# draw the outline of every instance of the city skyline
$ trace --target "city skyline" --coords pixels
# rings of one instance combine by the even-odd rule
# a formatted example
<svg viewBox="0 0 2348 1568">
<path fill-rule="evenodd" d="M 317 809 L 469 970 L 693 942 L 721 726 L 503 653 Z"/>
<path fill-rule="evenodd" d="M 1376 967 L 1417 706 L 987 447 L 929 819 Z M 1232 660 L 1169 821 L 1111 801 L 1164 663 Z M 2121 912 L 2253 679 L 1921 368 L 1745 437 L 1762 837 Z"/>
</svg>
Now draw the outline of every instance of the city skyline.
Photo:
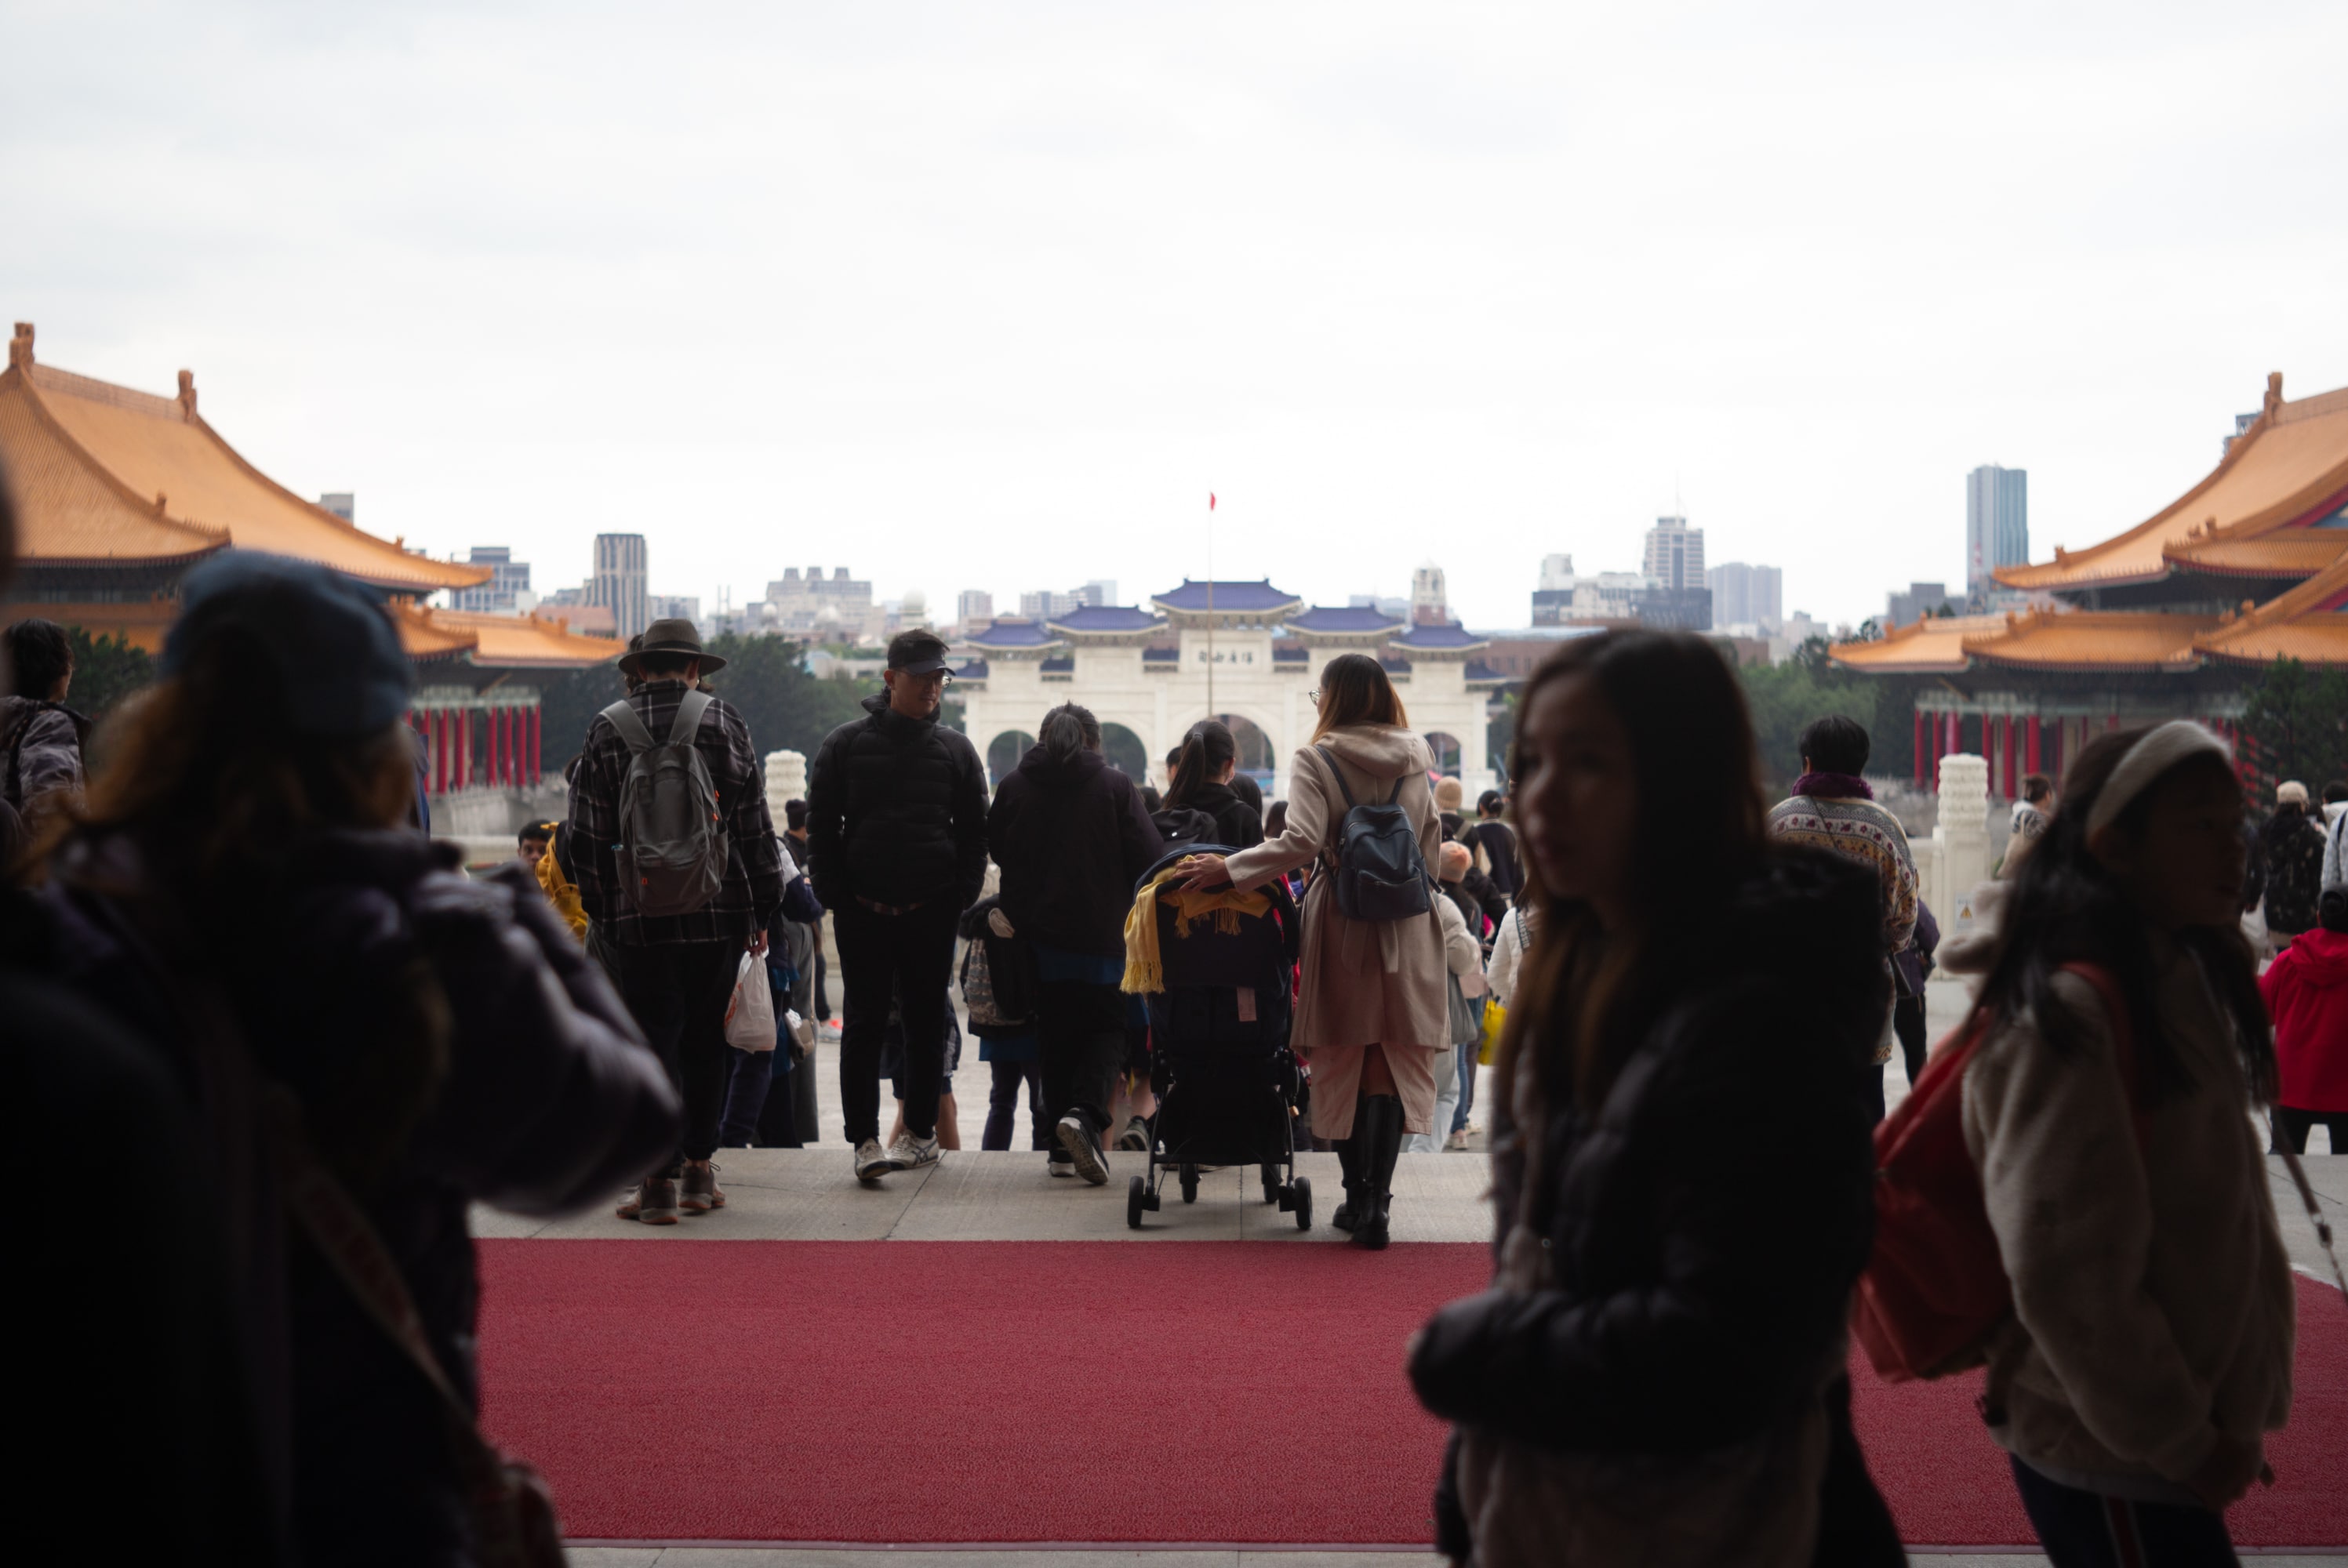
<svg viewBox="0 0 2348 1568">
<path fill-rule="evenodd" d="M 1964 580 L 1959 478 L 1992 453 L 2032 472 L 2033 549 L 2109 537 L 2188 486 L 2274 368 L 2297 396 L 2348 384 L 2348 297 L 2330 277 L 2348 219 L 2308 204 L 2348 126 L 2322 62 L 2348 53 L 2348 14 L 2290 3 L 2240 19 L 2183 6 L 1948 19 L 1833 4 L 1790 19 L 1672 5 L 1618 14 L 1426 17 L 1403 9 L 1200 7 L 1171 31 L 1123 14 L 715 11 L 686 29 L 607 6 L 292 14 L 255 5 L 117 17 L 104 6 L 8 12 L 11 38 L 41 64 L 0 104 L 0 302 L 64 364 L 162 396 L 190 366 L 254 462 L 301 493 L 363 492 L 370 528 L 444 559 L 496 539 L 552 584 L 580 581 L 595 533 L 643 532 L 657 592 L 749 602 L 786 560 L 855 556 L 880 600 L 983 589 L 1000 605 L 1078 573 L 1145 583 L 1207 575 L 1205 495 L 1215 490 L 1214 570 L 1269 576 L 1316 599 L 1400 594 L 1433 544 L 1463 619 L 1512 624 L 1543 555 L 1633 567 L 1653 518 L 1684 510 L 1707 527 L 1712 556 L 1781 566 L 1787 610 L 1858 623 L 1907 580 Z M 1952 231 L 1946 214 L 1993 187 L 2002 221 Z"/>
</svg>

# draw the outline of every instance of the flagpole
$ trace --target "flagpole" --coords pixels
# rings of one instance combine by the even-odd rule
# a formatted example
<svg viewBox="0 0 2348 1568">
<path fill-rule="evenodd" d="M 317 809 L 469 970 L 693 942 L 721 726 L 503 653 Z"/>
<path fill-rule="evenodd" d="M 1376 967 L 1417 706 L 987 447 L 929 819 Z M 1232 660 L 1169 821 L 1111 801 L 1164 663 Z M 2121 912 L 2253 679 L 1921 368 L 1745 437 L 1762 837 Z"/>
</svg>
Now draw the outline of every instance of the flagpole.
<svg viewBox="0 0 2348 1568">
<path fill-rule="evenodd" d="M 1212 564 L 1213 527 L 1215 508 L 1215 497 L 1210 491 L 1210 514 L 1207 528 L 1207 565 L 1209 576 L 1207 584 L 1209 675 L 1208 680 L 1208 702 L 1210 718 L 1215 717 L 1214 689 L 1215 667 L 1214 644 L 1215 621 L 1214 613 L 1214 575 Z"/>
</svg>

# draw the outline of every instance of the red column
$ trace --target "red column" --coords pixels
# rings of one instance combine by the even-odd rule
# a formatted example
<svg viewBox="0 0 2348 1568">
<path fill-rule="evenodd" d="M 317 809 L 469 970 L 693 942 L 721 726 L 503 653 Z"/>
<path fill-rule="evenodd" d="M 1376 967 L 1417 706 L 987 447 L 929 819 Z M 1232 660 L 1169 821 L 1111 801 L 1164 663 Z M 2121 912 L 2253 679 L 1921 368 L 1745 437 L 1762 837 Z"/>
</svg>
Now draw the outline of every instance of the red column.
<svg viewBox="0 0 2348 1568">
<path fill-rule="evenodd" d="M 457 730 L 457 737 L 454 751 L 455 788 L 460 791 L 470 784 L 472 772 L 472 712 L 469 707 L 453 711 Z"/>
<path fill-rule="evenodd" d="M 1921 789 L 1927 780 L 1926 736 L 1927 719 L 1923 710 L 1917 708 L 1913 713 L 1913 743 L 1911 757 L 1911 769 L 1914 782 Z"/>
<path fill-rule="evenodd" d="M 2035 774 L 2044 771 L 2042 764 L 2041 716 L 2034 712 L 2028 717 L 2025 742 L 2025 772 Z"/>
<path fill-rule="evenodd" d="M 446 710 L 435 709 L 428 715 L 431 730 L 431 747 L 434 762 L 435 794 L 444 794 L 448 791 L 448 763 L 449 726 Z"/>
<path fill-rule="evenodd" d="M 534 785 L 543 777 L 542 751 L 542 711 L 541 705 L 534 702 L 529 711 L 529 730 L 530 782 Z"/>
<path fill-rule="evenodd" d="M 2001 742 L 2005 797 L 2010 800 L 2019 798 L 2017 760 L 2014 745 L 2014 726 L 2013 715 L 2009 712 L 2001 717 Z"/>
</svg>

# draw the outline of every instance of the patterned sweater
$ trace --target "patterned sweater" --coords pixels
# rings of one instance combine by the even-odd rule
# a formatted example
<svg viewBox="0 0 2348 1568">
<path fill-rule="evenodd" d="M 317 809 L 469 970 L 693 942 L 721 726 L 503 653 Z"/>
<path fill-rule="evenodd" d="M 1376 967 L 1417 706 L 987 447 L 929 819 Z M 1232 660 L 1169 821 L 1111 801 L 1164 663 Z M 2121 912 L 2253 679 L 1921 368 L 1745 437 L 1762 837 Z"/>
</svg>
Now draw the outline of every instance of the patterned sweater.
<svg viewBox="0 0 2348 1568">
<path fill-rule="evenodd" d="M 1873 802 L 1857 798 L 1825 798 L 1796 794 L 1773 808 L 1767 818 L 1768 831 L 1776 839 L 1829 851 L 1864 865 L 1877 876 L 1883 890 L 1885 958 L 1909 947 L 1919 917 L 1919 879 L 1908 840 L 1897 818 Z"/>
</svg>

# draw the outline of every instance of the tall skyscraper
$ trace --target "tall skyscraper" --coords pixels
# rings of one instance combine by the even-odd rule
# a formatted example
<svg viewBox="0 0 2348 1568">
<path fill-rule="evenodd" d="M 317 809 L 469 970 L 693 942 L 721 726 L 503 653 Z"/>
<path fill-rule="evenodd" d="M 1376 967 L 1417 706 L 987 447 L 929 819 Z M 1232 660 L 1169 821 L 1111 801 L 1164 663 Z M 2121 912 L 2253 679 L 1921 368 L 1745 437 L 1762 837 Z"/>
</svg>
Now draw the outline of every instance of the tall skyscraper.
<svg viewBox="0 0 2348 1568">
<path fill-rule="evenodd" d="M 1663 517 L 1646 533 L 1643 573 L 1660 588 L 1675 591 L 1707 588 L 1703 529 L 1689 528 L 1684 517 Z"/>
<path fill-rule="evenodd" d="M 1986 465 L 1974 469 L 1967 477 L 1966 582 L 1969 598 L 1982 604 L 1999 589 L 1992 575 L 1998 567 L 2026 564 L 2029 559 L 2025 471 Z"/>
<path fill-rule="evenodd" d="M 1776 567 L 1727 561 L 1705 573 L 1713 594 L 1713 620 L 1716 626 L 1751 626 L 1765 635 L 1773 635 L 1782 621 L 1782 571 Z"/>
<path fill-rule="evenodd" d="M 589 583 L 588 603 L 611 610 L 617 635 L 624 641 L 642 633 L 649 625 L 647 556 L 645 538 L 638 534 L 599 534 L 594 540 L 592 574 Z"/>
</svg>

